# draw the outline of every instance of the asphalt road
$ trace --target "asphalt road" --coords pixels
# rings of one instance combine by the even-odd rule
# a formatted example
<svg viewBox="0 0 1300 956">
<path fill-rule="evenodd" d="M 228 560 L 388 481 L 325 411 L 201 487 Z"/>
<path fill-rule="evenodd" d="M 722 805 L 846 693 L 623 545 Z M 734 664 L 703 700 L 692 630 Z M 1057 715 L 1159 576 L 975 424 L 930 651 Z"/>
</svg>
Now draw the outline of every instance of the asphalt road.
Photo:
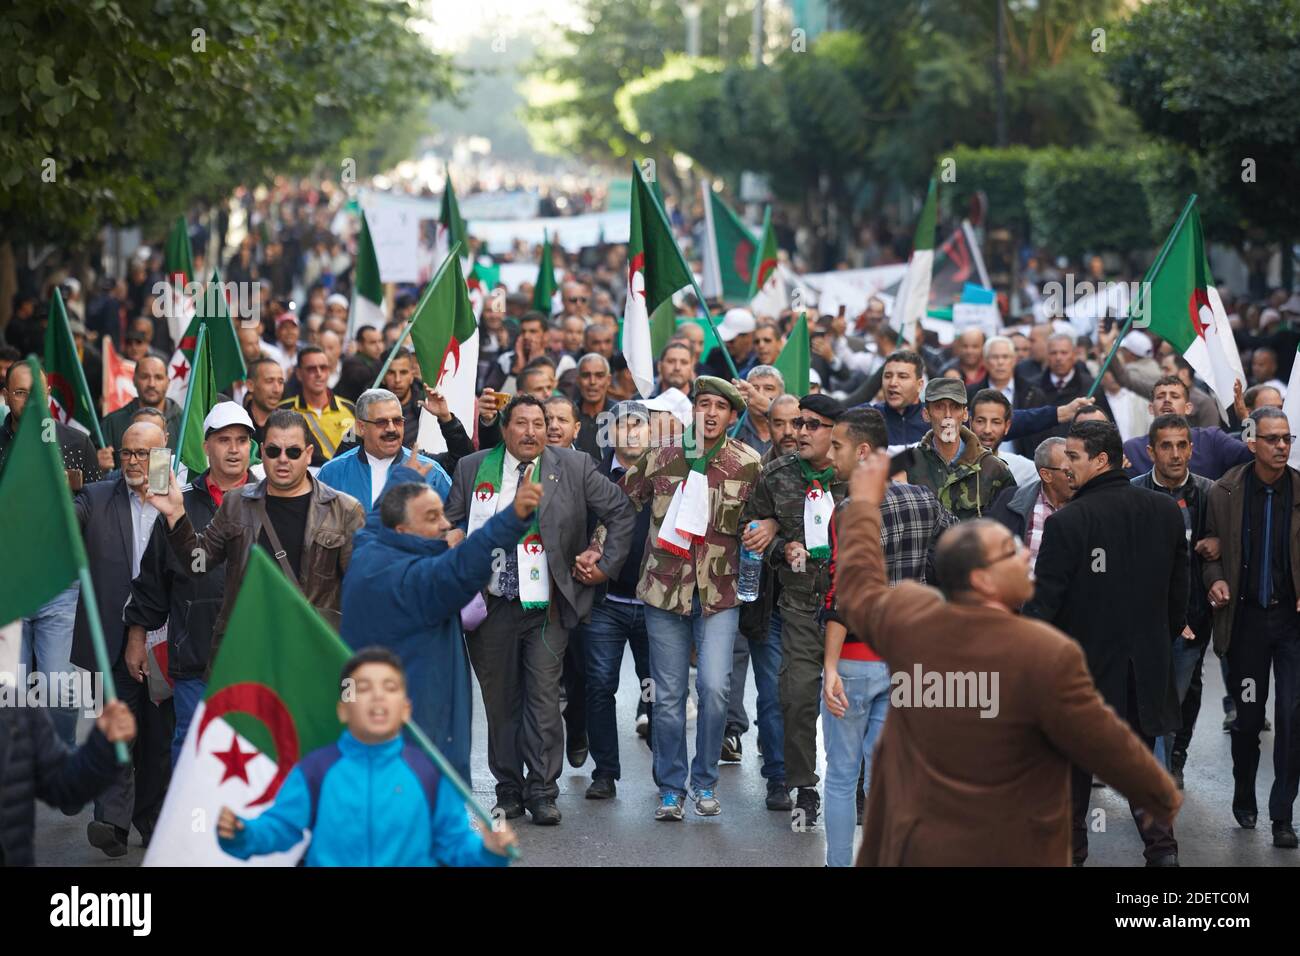
<svg viewBox="0 0 1300 956">
<path fill-rule="evenodd" d="M 652 820 L 658 797 L 651 777 L 649 748 L 633 733 L 638 684 L 629 654 L 625 656 L 619 699 L 620 752 L 623 774 L 615 801 L 586 801 L 583 795 L 593 767 L 565 768 L 559 782 L 562 825 L 552 828 L 535 827 L 525 817 L 515 821 L 526 866 L 821 866 L 825 859 L 822 824 L 795 833 L 787 814 L 767 811 L 753 726 L 743 739 L 744 759 L 740 764 L 723 765 L 717 793 L 724 809 L 720 817 L 700 818 L 688 809 L 684 822 L 669 825 Z M 1230 813 L 1232 786 L 1228 735 L 1222 733 L 1222 685 L 1216 659 L 1211 652 L 1206 662 L 1204 702 L 1186 769 L 1187 796 L 1175 828 L 1183 866 L 1292 866 L 1300 864 L 1300 852 L 1273 848 L 1266 813 L 1268 790 L 1272 781 L 1272 734 L 1264 734 L 1257 794 L 1263 813 L 1259 829 L 1248 831 L 1238 828 Z M 43 865 L 84 866 L 138 866 L 143 856 L 138 834 L 132 833 L 130 854 L 112 861 L 86 843 L 85 826 L 92 816 L 89 807 L 72 819 L 41 805 L 37 818 L 37 861 Z M 1091 834 L 1089 866 L 1142 866 L 1142 844 L 1125 801 L 1111 789 L 1094 789 L 1092 806 L 1105 810 L 1106 831 Z M 494 803 L 494 792 L 486 758 L 486 729 L 482 705 L 475 692 L 473 779 L 475 795 L 486 809 Z M 746 696 L 751 719 L 756 709 L 752 675 Z"/>
</svg>

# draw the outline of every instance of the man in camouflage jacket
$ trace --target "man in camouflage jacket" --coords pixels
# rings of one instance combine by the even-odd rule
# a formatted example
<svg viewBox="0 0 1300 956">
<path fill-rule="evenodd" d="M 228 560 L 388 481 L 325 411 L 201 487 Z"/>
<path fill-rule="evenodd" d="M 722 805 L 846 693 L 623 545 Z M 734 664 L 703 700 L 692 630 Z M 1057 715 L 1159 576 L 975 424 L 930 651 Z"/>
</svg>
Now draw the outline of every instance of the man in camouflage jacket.
<svg viewBox="0 0 1300 956">
<path fill-rule="evenodd" d="M 743 504 L 753 490 L 759 474 L 759 455 L 745 444 L 725 437 L 745 403 L 738 390 L 726 380 L 704 375 L 694 383 L 694 426 L 682 445 L 650 449 L 625 472 L 619 483 L 639 510 L 648 503 L 653 511 L 637 594 L 644 601 L 655 695 L 653 712 L 654 772 L 662 800 L 655 819 L 681 820 L 687 791 L 686 703 L 692 645 L 698 650 L 696 754 L 690 770 L 697 814 L 716 815 L 721 808 L 714 794 L 726 715 L 733 649 L 738 623 L 739 528 Z M 680 487 L 683 492 L 694 463 L 717 446 L 703 473 L 707 481 L 707 526 L 703 535 L 690 543 L 683 557 L 664 545 L 665 517 Z"/>
<path fill-rule="evenodd" d="M 1016 485 L 1007 465 L 994 454 L 983 448 L 978 438 L 965 425 L 968 415 L 966 390 L 956 379 L 938 378 L 929 381 L 925 387 L 923 415 L 932 426 L 913 451 L 912 462 L 907 469 L 907 482 L 930 488 L 947 510 L 959 520 L 967 520 L 984 516 L 1002 490 Z"/>
<path fill-rule="evenodd" d="M 830 455 L 831 430 L 845 409 L 827 395 L 813 394 L 800 399 L 800 415 L 795 420 L 799 446 L 798 454 L 781 456 L 764 467 L 757 486 L 744 511 L 745 545 L 762 553 L 775 569 L 781 586 L 779 605 L 782 621 L 779 696 L 784 728 L 785 785 L 798 790 L 795 812 L 802 811 L 804 824 L 815 823 L 819 808 L 816 727 L 820 709 L 824 641 L 819 614 L 830 586 L 829 555 L 811 554 L 810 536 L 805 526 L 805 504 L 811 494 L 829 492 L 834 503 L 847 496 L 847 484 L 836 478 Z M 749 522 L 758 521 L 758 527 L 749 530 Z"/>
</svg>

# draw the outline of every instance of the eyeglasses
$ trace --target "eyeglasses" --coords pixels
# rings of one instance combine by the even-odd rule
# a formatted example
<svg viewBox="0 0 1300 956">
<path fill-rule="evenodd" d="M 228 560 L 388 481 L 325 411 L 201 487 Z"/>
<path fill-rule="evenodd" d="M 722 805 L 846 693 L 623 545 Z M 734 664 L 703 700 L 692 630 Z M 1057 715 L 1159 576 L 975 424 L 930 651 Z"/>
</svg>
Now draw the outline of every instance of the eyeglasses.
<svg viewBox="0 0 1300 956">
<path fill-rule="evenodd" d="M 324 374 L 328 372 L 328 365 L 312 365 L 310 366 L 300 366 L 299 371 L 306 374 Z"/>
<path fill-rule="evenodd" d="M 1256 434 L 1256 440 L 1261 441 L 1268 445 L 1291 445 L 1295 443 L 1296 435 L 1268 435 Z"/>
<path fill-rule="evenodd" d="M 834 426 L 816 419 L 794 418 L 791 423 L 795 430 L 806 429 L 811 433 L 815 433 L 822 428 L 830 428 Z"/>
<path fill-rule="evenodd" d="M 368 424 L 384 427 L 396 428 L 400 426 L 404 426 L 404 418 L 400 417 L 387 417 L 389 418 L 366 419 L 359 419 Z"/>
<path fill-rule="evenodd" d="M 1037 470 L 1044 471 L 1053 471 L 1068 472 L 1068 469 L 1064 467 L 1052 466 L 1042 466 Z"/>
<path fill-rule="evenodd" d="M 150 449 L 145 449 L 139 450 L 122 448 L 119 453 L 123 462 L 135 460 L 145 460 L 149 458 L 150 454 Z"/>
<path fill-rule="evenodd" d="M 1017 537 L 1013 537 L 1013 550 L 1005 554 L 999 556 L 985 563 L 982 567 L 987 568 L 991 567 L 1005 560 L 1017 557 L 1023 554 L 1026 549 L 1022 540 Z"/>
<path fill-rule="evenodd" d="M 305 449 L 299 446 L 295 446 L 284 448 L 273 444 L 269 444 L 263 447 L 264 456 L 268 459 L 278 459 L 282 453 L 287 456 L 289 460 L 296 461 L 301 457 Z"/>
</svg>

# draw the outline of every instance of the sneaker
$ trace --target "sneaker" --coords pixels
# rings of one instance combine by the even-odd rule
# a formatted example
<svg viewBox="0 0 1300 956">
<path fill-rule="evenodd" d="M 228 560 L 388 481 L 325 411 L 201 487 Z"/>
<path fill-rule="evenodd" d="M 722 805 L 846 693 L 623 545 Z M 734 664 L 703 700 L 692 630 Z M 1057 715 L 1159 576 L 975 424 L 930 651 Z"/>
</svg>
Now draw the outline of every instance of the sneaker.
<svg viewBox="0 0 1300 956">
<path fill-rule="evenodd" d="M 662 796 L 660 805 L 656 810 L 653 818 L 657 821 L 682 821 L 684 814 L 681 799 L 677 794 L 671 793 Z"/>
<path fill-rule="evenodd" d="M 816 789 L 811 787 L 804 787 L 798 789 L 794 812 L 803 811 L 803 826 L 813 826 L 817 821 L 820 804 L 820 798 Z"/>
<path fill-rule="evenodd" d="M 695 809 L 696 815 L 707 816 L 715 816 L 721 813 L 721 804 L 716 798 L 712 789 L 707 790 L 697 790 L 694 795 Z"/>
<path fill-rule="evenodd" d="M 729 734 L 724 737 L 722 745 L 720 760 L 725 763 L 737 763 L 741 761 L 742 757 L 742 746 L 739 734 Z"/>
<path fill-rule="evenodd" d="M 767 788 L 766 806 L 768 810 L 789 812 L 794 807 L 784 780 L 768 780 Z"/>
<path fill-rule="evenodd" d="M 636 734 L 643 739 L 648 739 L 650 731 L 650 720 L 648 714 L 641 714 L 637 716 L 635 727 Z"/>
</svg>

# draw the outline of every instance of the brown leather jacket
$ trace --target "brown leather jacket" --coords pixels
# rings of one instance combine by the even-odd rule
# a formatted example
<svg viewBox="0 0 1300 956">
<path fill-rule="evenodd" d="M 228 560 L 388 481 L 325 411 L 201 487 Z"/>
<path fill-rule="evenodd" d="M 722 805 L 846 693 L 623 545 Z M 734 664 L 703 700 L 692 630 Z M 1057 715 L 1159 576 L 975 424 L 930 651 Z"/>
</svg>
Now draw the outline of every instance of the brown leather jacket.
<svg viewBox="0 0 1300 956">
<path fill-rule="evenodd" d="M 211 523 L 200 533 L 196 533 L 187 515 L 183 515 L 167 533 L 169 544 L 182 566 L 194 575 L 225 562 L 225 598 L 214 627 L 210 662 L 215 659 L 251 549 L 260 535 L 259 504 L 266 495 L 266 480 L 229 491 Z M 341 621 L 341 580 L 349 565 L 355 532 L 365 524 L 365 513 L 359 501 L 324 484 L 312 477 L 312 502 L 308 513 L 299 584 L 306 598 L 337 631 Z"/>
</svg>

